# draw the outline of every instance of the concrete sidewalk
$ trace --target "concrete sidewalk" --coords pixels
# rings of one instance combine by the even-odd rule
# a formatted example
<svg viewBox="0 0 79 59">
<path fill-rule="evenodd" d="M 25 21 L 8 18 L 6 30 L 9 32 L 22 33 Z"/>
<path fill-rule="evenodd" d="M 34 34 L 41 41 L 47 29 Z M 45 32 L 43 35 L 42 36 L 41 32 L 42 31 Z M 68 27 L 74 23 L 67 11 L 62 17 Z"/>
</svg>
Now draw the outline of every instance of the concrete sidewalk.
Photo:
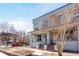
<svg viewBox="0 0 79 59">
<path fill-rule="evenodd" d="M 0 52 L 0 56 L 9 56 L 5 54 L 1 52 Z"/>
<path fill-rule="evenodd" d="M 79 56 L 79 53 L 69 53 L 63 52 L 63 54 L 62 52 L 63 56 Z M 53 52 L 55 56 L 56 55 L 57 57 L 58 53 L 59 52 Z"/>
</svg>

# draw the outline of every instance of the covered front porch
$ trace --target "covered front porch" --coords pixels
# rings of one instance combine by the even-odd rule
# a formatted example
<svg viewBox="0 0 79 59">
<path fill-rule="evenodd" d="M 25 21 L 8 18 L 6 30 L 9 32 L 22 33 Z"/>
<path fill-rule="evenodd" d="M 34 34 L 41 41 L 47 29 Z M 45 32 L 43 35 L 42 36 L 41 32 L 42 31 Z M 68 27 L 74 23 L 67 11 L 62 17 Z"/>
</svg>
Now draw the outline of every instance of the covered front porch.
<svg viewBox="0 0 79 59">
<path fill-rule="evenodd" d="M 54 41 L 52 30 L 51 32 L 50 28 L 46 29 L 40 30 L 37 31 L 33 31 L 31 34 L 30 45 L 32 48 L 42 49 L 46 50 L 53 51 L 55 42 L 55 39 Z"/>
</svg>

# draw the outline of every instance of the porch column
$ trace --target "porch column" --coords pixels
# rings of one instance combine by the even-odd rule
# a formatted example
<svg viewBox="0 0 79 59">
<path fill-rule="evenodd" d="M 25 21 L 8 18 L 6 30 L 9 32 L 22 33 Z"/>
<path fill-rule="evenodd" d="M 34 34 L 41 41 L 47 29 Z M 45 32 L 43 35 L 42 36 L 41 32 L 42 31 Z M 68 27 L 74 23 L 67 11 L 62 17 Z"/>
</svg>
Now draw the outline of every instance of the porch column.
<svg viewBox="0 0 79 59">
<path fill-rule="evenodd" d="M 78 27 L 78 52 L 79 50 L 79 25 Z"/>
<path fill-rule="evenodd" d="M 32 47 L 32 43 L 34 42 L 32 42 L 33 40 L 31 32 L 29 36 L 30 43 L 30 47 Z"/>
<path fill-rule="evenodd" d="M 47 44 L 51 43 L 50 42 L 50 32 L 47 32 Z"/>
<path fill-rule="evenodd" d="M 36 40 L 35 39 L 35 35 L 34 34 L 32 35 L 33 39 L 32 41 L 35 42 Z"/>
<path fill-rule="evenodd" d="M 34 34 L 30 34 L 30 47 L 34 47 L 35 46 L 34 42 L 35 43 L 37 38 L 36 38 Z"/>
<path fill-rule="evenodd" d="M 41 34 L 41 39 L 43 45 L 44 43 L 43 34 L 42 36 Z"/>
</svg>

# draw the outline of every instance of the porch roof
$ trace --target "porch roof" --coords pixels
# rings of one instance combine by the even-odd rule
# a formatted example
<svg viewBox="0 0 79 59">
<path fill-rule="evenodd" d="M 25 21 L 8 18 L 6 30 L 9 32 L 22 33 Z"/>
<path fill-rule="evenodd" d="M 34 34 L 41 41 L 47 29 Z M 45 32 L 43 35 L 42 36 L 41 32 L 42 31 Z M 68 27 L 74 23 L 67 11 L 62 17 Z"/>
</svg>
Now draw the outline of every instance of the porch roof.
<svg viewBox="0 0 79 59">
<path fill-rule="evenodd" d="M 51 27 L 43 29 L 40 29 L 35 31 L 31 31 L 30 33 L 39 35 L 40 34 L 47 33 L 48 31 L 52 31 L 51 32 L 55 29 L 62 30 L 62 29 L 67 30 L 71 28 L 79 26 L 79 21 L 74 22 L 76 21 L 72 22 L 71 22 L 64 24 L 63 24 L 56 26 Z"/>
<path fill-rule="evenodd" d="M 41 35 L 39 34 L 48 33 L 46 32 L 51 31 L 52 28 L 44 28 L 46 29 L 41 29 L 34 31 L 30 32 L 33 34 L 36 34 Z"/>
</svg>

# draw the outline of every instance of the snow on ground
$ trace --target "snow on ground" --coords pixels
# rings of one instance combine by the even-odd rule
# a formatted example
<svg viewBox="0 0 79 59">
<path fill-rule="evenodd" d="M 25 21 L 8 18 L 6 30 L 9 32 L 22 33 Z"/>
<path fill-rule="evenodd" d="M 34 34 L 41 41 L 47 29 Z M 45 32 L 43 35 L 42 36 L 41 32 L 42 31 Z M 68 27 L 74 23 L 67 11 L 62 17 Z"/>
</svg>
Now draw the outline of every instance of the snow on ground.
<svg viewBox="0 0 79 59">
<path fill-rule="evenodd" d="M 1 52 L 0 52 L 0 56 L 9 56 L 5 54 Z"/>
</svg>

